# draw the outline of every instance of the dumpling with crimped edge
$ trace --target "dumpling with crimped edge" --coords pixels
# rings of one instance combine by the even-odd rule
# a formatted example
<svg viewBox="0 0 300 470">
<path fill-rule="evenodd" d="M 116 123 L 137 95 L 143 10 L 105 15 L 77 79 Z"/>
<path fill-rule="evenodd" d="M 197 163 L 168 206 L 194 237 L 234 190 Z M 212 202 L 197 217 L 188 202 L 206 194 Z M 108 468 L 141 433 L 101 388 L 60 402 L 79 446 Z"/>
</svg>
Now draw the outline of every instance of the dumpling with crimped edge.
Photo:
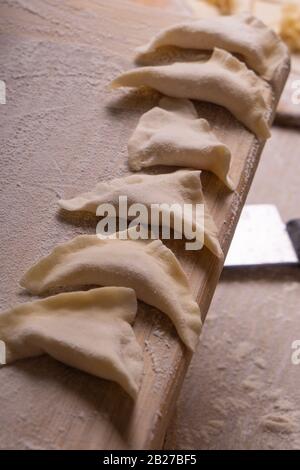
<svg viewBox="0 0 300 470">
<path fill-rule="evenodd" d="M 205 204 L 200 177 L 200 171 L 186 170 L 180 170 L 175 172 L 166 174 L 150 175 L 141 174 L 115 179 L 107 183 L 98 183 L 92 191 L 82 194 L 72 199 L 59 201 L 59 205 L 66 210 L 73 211 L 86 211 L 96 214 L 98 206 L 105 203 L 112 204 L 115 208 L 119 208 L 119 198 L 126 196 L 128 206 L 136 203 L 144 205 L 147 209 L 147 220 L 143 222 L 147 224 L 151 222 L 149 215 L 151 215 L 151 206 L 155 204 L 159 204 L 159 214 L 164 213 L 166 217 L 163 219 L 160 215 L 159 220 L 161 224 L 166 220 L 174 229 L 174 216 L 181 220 L 179 222 L 190 224 L 188 218 L 192 217 L 192 230 L 196 234 L 196 238 L 202 246 L 203 242 L 216 256 L 223 258 L 223 253 L 217 237 L 217 230 L 213 220 Z M 184 209 L 188 206 L 193 207 L 197 204 L 204 205 L 204 217 L 197 219 L 195 210 L 188 213 Z M 173 212 L 174 204 L 179 208 L 180 207 L 182 211 Z"/>
<path fill-rule="evenodd" d="M 174 46 L 185 49 L 212 50 L 216 47 L 227 50 L 228 52 L 240 55 L 245 61 L 249 67 L 268 80 L 272 79 L 277 69 L 284 64 L 288 62 L 288 51 L 286 46 L 276 33 L 266 26 L 262 21 L 247 13 L 244 13 L 235 15 L 196 20 L 174 25 L 162 31 L 158 34 L 147 44 L 137 49 L 136 62 L 143 63 L 147 54 L 154 51 L 163 46 Z"/>
<path fill-rule="evenodd" d="M 219 49 L 215 49 L 209 60 L 205 62 L 179 62 L 168 65 L 141 67 L 123 73 L 111 83 L 112 88 L 148 86 L 168 96 L 178 98 L 185 98 L 209 102 L 223 106 L 228 110 L 260 139 L 265 139 L 270 137 L 268 122 L 272 97 L 271 87 L 253 72 L 243 63 L 226 51 Z"/>
<path fill-rule="evenodd" d="M 227 185 L 230 189 L 234 189 L 234 183 L 230 177 L 231 153 L 228 147 L 219 141 L 213 132 L 209 123 L 204 119 L 199 119 L 195 108 L 192 102 L 186 99 L 170 98 L 161 98 L 158 106 L 151 109 L 142 116 L 128 143 L 129 164 L 132 170 L 138 171 L 142 168 L 158 165 L 177 166 L 195 168 L 212 172 Z"/>
<path fill-rule="evenodd" d="M 134 289 L 138 298 L 146 303 L 155 307 L 167 314 L 175 326 L 179 335 L 188 348 L 195 349 L 202 326 L 200 310 L 192 295 L 186 275 L 174 254 L 159 240 L 130 239 L 130 229 L 126 232 L 119 232 L 118 238 L 99 239 L 97 235 L 85 235 L 79 236 L 68 242 L 58 246 L 47 256 L 35 264 L 24 276 L 20 282 L 21 286 L 35 294 L 41 294 L 54 288 L 63 287 L 77 287 L 85 285 L 122 286 Z M 129 239 L 119 239 L 125 235 Z"/>
<path fill-rule="evenodd" d="M 132 289 L 121 287 L 103 287 L 84 292 L 63 293 L 44 299 L 22 304 L 10 310 L 0 314 L 0 337 L 6 346 L 6 363 L 10 363 L 20 359 L 47 354 L 66 364 L 98 377 L 116 382 L 132 397 L 136 398 L 141 383 L 143 370 L 143 358 L 142 351 L 136 339 L 131 325 L 135 319 L 137 308 L 136 296 Z"/>
</svg>

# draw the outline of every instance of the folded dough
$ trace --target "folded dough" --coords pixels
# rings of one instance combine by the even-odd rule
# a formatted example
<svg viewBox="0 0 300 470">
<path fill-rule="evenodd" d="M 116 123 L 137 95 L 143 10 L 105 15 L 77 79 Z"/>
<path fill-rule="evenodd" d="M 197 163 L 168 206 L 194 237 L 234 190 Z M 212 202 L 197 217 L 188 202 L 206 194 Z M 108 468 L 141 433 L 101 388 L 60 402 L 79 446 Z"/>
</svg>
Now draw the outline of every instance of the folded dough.
<svg viewBox="0 0 300 470">
<path fill-rule="evenodd" d="M 150 241 L 141 239 L 136 240 L 126 239 L 100 239 L 95 235 L 81 235 L 70 241 L 55 248 L 52 253 L 33 266 L 23 277 L 19 284 L 37 295 L 52 288 L 67 286 L 76 287 L 86 285 L 122 286 L 133 288 L 136 292 L 137 297 L 143 301 L 157 308 L 168 315 L 175 325 L 179 335 L 185 344 L 191 349 L 195 349 L 201 329 L 201 319 L 200 310 L 191 293 L 187 278 L 174 254 L 159 240 Z"/>
<path fill-rule="evenodd" d="M 210 171 L 217 175 L 229 188 L 233 189 L 234 185 L 229 176 L 231 153 L 228 147 L 219 141 L 212 131 L 208 122 L 204 119 L 199 119 L 195 108 L 192 102 L 186 99 L 166 98 L 160 100 L 159 107 L 154 107 L 142 116 L 128 143 L 129 163 L 131 169 L 135 170 L 156 165 L 163 165 L 180 166 L 201 169 Z"/>
<path fill-rule="evenodd" d="M 241 55 L 249 67 L 268 80 L 272 78 L 276 70 L 288 58 L 288 52 L 286 46 L 280 39 L 275 32 L 270 29 L 262 22 L 258 19 L 247 13 L 244 13 L 236 15 L 203 19 L 175 25 L 161 32 L 156 36 L 146 45 L 137 49 L 138 54 L 136 58 L 137 62 L 143 63 L 144 55 L 154 51 L 161 46 L 174 46 L 189 49 L 211 50 L 217 47 L 232 53 Z"/>
<path fill-rule="evenodd" d="M 141 383 L 143 368 L 143 361 L 142 352 L 130 325 L 135 319 L 137 304 L 135 294 L 132 289 L 120 287 L 106 287 L 83 292 L 63 293 L 45 299 L 23 304 L 0 314 L 0 338 L 6 343 L 6 362 L 9 363 L 19 359 L 41 355 L 45 353 L 66 364 L 101 378 L 111 380 L 118 383 L 135 399 Z"/>
<path fill-rule="evenodd" d="M 72 211 L 84 210 L 96 214 L 98 206 L 105 203 L 112 204 L 115 208 L 119 208 L 119 196 L 126 196 L 128 206 L 138 203 L 146 206 L 149 212 L 152 204 L 163 204 L 160 214 L 163 212 L 168 215 L 167 220 L 170 220 L 172 228 L 174 228 L 173 217 L 170 217 L 173 203 L 179 205 L 182 209 L 182 215 L 183 223 L 189 215 L 184 212 L 184 204 L 188 204 L 193 208 L 195 204 L 204 205 L 204 199 L 200 177 L 200 171 L 184 170 L 180 170 L 173 173 L 154 175 L 132 175 L 127 177 L 115 179 L 107 183 L 98 183 L 92 191 L 69 200 L 60 200 L 59 203 L 62 208 Z M 192 230 L 196 233 L 196 238 L 203 243 L 217 256 L 223 258 L 223 253 L 217 237 L 217 230 L 213 220 L 208 210 L 204 208 L 204 220 L 197 221 L 194 210 Z M 148 223 L 151 221 L 147 219 L 144 223 Z"/>
<path fill-rule="evenodd" d="M 263 95 L 272 91 L 268 84 L 261 79 L 253 72 L 247 69 L 246 65 L 226 51 L 219 49 L 215 49 L 212 55 L 207 62 L 176 63 L 169 65 L 142 67 L 123 73 L 111 83 L 112 88 L 148 86 L 166 95 L 178 98 L 187 98 L 214 103 L 225 107 L 241 122 L 260 138 L 264 139 L 270 137 L 270 133 L 268 125 L 268 117 L 270 109 Z"/>
</svg>

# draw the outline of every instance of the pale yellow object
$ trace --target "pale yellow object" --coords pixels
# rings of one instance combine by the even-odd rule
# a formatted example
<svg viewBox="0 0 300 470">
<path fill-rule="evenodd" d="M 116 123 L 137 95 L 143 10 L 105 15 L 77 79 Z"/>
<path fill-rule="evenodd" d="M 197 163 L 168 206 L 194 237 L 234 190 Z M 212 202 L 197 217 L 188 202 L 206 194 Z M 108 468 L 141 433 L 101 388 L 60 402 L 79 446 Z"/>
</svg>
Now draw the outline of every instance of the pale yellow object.
<svg viewBox="0 0 300 470">
<path fill-rule="evenodd" d="M 280 34 L 282 38 L 288 45 L 291 51 L 298 52 L 300 51 L 300 5 L 292 4 L 288 4 L 283 6 L 282 11 L 282 16 L 280 26 Z"/>
<path fill-rule="evenodd" d="M 208 121 L 198 118 L 197 112 L 192 102 L 186 99 L 162 98 L 158 107 L 153 108 L 142 116 L 128 143 L 129 163 L 132 170 L 139 170 L 144 167 L 148 167 L 156 165 L 165 165 L 195 168 L 210 171 L 219 177 L 230 189 L 234 189 L 234 184 L 229 176 L 231 160 L 231 153 L 228 147 L 219 141 L 212 131 Z"/>
<path fill-rule="evenodd" d="M 200 310 L 192 295 L 187 278 L 176 257 L 160 240 L 141 240 L 100 239 L 95 235 L 81 235 L 70 241 L 55 248 L 52 253 L 34 265 L 23 277 L 20 284 L 34 294 L 40 294 L 53 288 L 70 286 L 75 287 L 86 285 L 123 286 L 134 289 L 138 298 L 148 304 L 152 305 L 168 315 L 173 322 L 183 342 L 191 349 L 195 349 L 202 326 Z"/>
<path fill-rule="evenodd" d="M 147 209 L 147 215 L 150 211 L 152 204 L 160 204 L 159 214 L 166 214 L 165 219 L 160 218 L 160 223 L 166 220 L 171 222 L 171 227 L 174 228 L 172 212 L 172 206 L 175 204 L 182 209 L 180 213 L 176 212 L 184 223 L 189 214 L 184 213 L 184 205 L 187 204 L 194 207 L 195 204 L 205 205 L 200 176 L 201 171 L 184 170 L 180 170 L 173 173 L 166 174 L 150 175 L 139 174 L 113 180 L 107 183 L 98 183 L 92 191 L 82 194 L 70 200 L 60 200 L 59 205 L 63 208 L 70 211 L 77 211 L 81 210 L 90 212 L 96 214 L 97 208 L 102 204 L 108 203 L 118 209 L 120 197 L 127 196 L 127 203 L 128 207 L 134 204 L 143 204 Z M 206 209 L 204 220 L 197 221 L 194 213 L 192 227 L 196 234 L 196 238 L 203 243 L 218 257 L 223 257 L 223 253 L 217 237 L 217 231 L 212 218 Z M 150 216 L 144 223 L 151 223 Z"/>
<path fill-rule="evenodd" d="M 179 24 L 164 30 L 157 35 L 146 45 L 138 48 L 136 59 L 139 63 L 143 63 L 143 56 L 154 51 L 162 46 L 174 46 L 187 49 L 211 50 L 217 47 L 242 56 L 249 67 L 268 80 L 272 78 L 277 69 L 288 58 L 288 51 L 285 45 L 277 35 L 263 23 L 258 19 L 247 13 L 241 13 L 237 15 L 225 16 L 218 16 L 207 19 L 206 18 Z"/>
<path fill-rule="evenodd" d="M 207 3 L 217 7 L 217 8 L 221 14 L 227 15 L 234 12 L 236 4 L 236 0 L 205 0 Z"/>
<path fill-rule="evenodd" d="M 6 346 L 6 363 L 10 363 L 19 359 L 48 354 L 54 358 L 66 364 L 101 378 L 114 381 L 120 385 L 135 399 L 141 383 L 143 368 L 143 358 L 141 349 L 136 339 L 131 325 L 136 317 L 137 303 L 134 290 L 121 287 L 96 288 L 86 292 L 76 292 L 59 294 L 45 299 L 22 304 L 10 310 L 0 314 L 0 337 Z"/>
<path fill-rule="evenodd" d="M 243 63 L 229 53 L 221 49 L 214 49 L 212 56 L 207 62 L 176 63 L 169 65 L 141 67 L 123 73 L 112 82 L 112 88 L 125 87 L 133 87 L 148 86 L 166 95 L 178 98 L 186 98 L 209 102 L 223 106 L 228 110 L 260 139 L 265 139 L 270 137 L 268 122 L 270 107 L 263 96 L 268 92 L 269 85 L 261 79 Z"/>
</svg>

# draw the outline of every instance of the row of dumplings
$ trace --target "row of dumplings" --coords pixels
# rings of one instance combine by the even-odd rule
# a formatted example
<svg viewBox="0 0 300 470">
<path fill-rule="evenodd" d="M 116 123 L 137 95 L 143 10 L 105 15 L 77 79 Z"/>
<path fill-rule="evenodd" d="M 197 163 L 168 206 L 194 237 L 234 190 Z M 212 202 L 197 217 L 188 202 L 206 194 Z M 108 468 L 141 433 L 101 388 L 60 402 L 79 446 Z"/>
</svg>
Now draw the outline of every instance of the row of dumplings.
<svg viewBox="0 0 300 470">
<path fill-rule="evenodd" d="M 260 139 L 269 137 L 268 119 L 271 107 L 265 96 L 271 96 L 269 84 L 230 53 L 238 54 L 246 64 L 265 79 L 271 80 L 287 55 L 287 49 L 278 37 L 253 17 L 242 15 L 197 21 L 175 26 L 162 32 L 138 52 L 137 62 L 150 61 L 152 52 L 164 46 L 214 51 L 208 61 L 180 62 L 167 65 L 141 67 L 123 74 L 112 82 L 113 87 L 127 86 L 132 87 L 149 86 L 168 96 L 161 99 L 158 106 L 143 114 L 128 144 L 129 166 L 135 171 L 156 165 L 169 165 L 189 168 L 162 175 L 137 174 L 98 184 L 94 189 L 71 199 L 60 201 L 60 206 L 67 211 L 87 211 L 95 214 L 100 203 L 110 203 L 117 209 L 120 196 L 127 196 L 130 203 L 142 203 L 149 208 L 152 203 L 203 204 L 204 200 L 200 178 L 201 169 L 213 172 L 229 189 L 234 190 L 234 183 L 230 176 L 231 154 L 229 148 L 218 140 L 207 121 L 199 118 L 191 99 L 205 101 L 222 105 Z M 132 328 L 137 309 L 137 298 L 159 309 L 172 320 L 182 341 L 191 351 L 195 349 L 202 325 L 199 307 L 193 297 L 187 277 L 174 254 L 159 240 L 132 239 L 128 228 L 124 241 L 121 231 L 116 238 L 101 239 L 94 235 L 83 235 L 56 247 L 50 254 L 36 263 L 21 279 L 20 284 L 32 294 L 41 295 L 59 288 L 80 288 L 84 286 L 106 286 L 85 291 L 62 293 L 16 307 L 0 315 L 0 339 L 5 342 L 7 350 L 7 362 L 46 353 L 65 363 L 97 376 L 117 382 L 133 397 L 137 396 L 143 374 L 143 355 Z M 204 243 L 211 252 L 219 258 L 223 257 L 215 225 L 209 212 L 205 210 L 204 227 L 193 221 L 194 227 L 204 238 Z"/>
</svg>

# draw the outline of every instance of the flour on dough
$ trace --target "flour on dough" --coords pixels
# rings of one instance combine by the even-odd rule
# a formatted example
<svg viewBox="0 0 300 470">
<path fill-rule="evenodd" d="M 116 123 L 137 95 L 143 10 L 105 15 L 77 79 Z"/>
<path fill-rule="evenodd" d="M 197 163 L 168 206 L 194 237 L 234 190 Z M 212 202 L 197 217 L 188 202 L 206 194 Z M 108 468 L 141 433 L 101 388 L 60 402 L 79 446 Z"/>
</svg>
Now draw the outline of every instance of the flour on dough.
<svg viewBox="0 0 300 470">
<path fill-rule="evenodd" d="M 145 55 L 156 50 L 162 46 L 174 46 L 187 49 L 212 50 L 216 47 L 241 56 L 245 61 L 249 67 L 268 80 L 272 78 L 276 71 L 288 58 L 288 49 L 275 32 L 270 29 L 261 21 L 248 13 L 243 13 L 237 15 L 218 17 L 193 21 L 175 25 L 161 32 L 156 36 L 145 46 L 138 48 L 136 60 L 141 64 Z"/>
<path fill-rule="evenodd" d="M 159 106 L 153 108 L 142 116 L 128 143 L 129 164 L 132 170 L 139 170 L 144 167 L 148 167 L 156 165 L 163 165 L 187 167 L 210 171 L 220 178 L 230 189 L 234 189 L 234 184 L 230 177 L 231 152 L 227 146 L 219 141 L 212 131 L 208 122 L 204 119 L 199 119 L 195 108 L 192 102 L 186 99 L 166 98 L 160 99 Z"/>
<path fill-rule="evenodd" d="M 128 239 L 126 240 L 117 238 L 101 239 L 94 235 L 81 235 L 68 242 L 58 246 L 46 257 L 33 266 L 24 276 L 20 282 L 21 286 L 36 294 L 40 294 L 53 288 L 70 286 L 75 287 L 86 285 L 123 286 L 134 289 L 138 298 L 148 304 L 152 305 L 168 315 L 173 322 L 183 342 L 191 349 L 195 349 L 201 329 L 201 316 L 199 307 L 193 297 L 189 285 L 188 280 L 175 255 L 159 240 Z"/>
<path fill-rule="evenodd" d="M 0 314 L 0 338 L 6 343 L 6 362 L 10 363 L 19 359 L 48 354 L 54 358 L 66 364 L 101 378 L 114 381 L 120 385 L 135 399 L 141 384 L 143 368 L 143 361 L 142 352 L 131 326 L 136 316 L 137 304 L 134 290 L 121 287 L 105 287 L 83 292 L 62 293 L 45 299 L 22 304 L 10 310 Z"/>
<path fill-rule="evenodd" d="M 133 175 L 122 178 L 115 179 L 107 183 L 98 183 L 92 191 L 82 194 L 70 200 L 60 200 L 59 203 L 61 207 L 67 210 L 74 211 L 82 210 L 96 214 L 98 206 L 105 203 L 112 204 L 115 208 L 119 208 L 119 203 L 120 197 L 126 196 L 128 207 L 134 204 L 143 204 L 147 209 L 147 220 L 144 221 L 145 225 L 150 222 L 148 215 L 152 211 L 148 210 L 154 205 L 159 205 L 159 221 L 161 225 L 170 222 L 171 227 L 174 228 L 174 212 L 181 229 L 183 223 L 188 226 L 190 219 L 190 213 L 185 212 L 186 204 L 193 208 L 197 204 L 204 205 L 204 218 L 197 219 L 194 210 L 192 214 L 193 223 L 192 227 L 201 248 L 203 243 L 217 256 L 221 258 L 224 256 L 217 237 L 217 230 L 213 220 L 205 205 L 200 176 L 201 171 L 185 170 L 180 170 L 173 173 L 154 175 L 144 175 L 146 174 Z M 172 213 L 172 207 L 177 210 Z"/>
<path fill-rule="evenodd" d="M 239 60 L 224 50 L 215 49 L 209 60 L 205 62 L 180 62 L 169 65 L 142 67 L 123 73 L 112 82 L 111 88 L 148 86 L 168 96 L 179 98 L 186 98 L 209 102 L 223 106 L 228 110 L 260 139 L 265 139 L 270 137 L 268 122 L 270 111 L 270 98 L 272 94 L 270 86 L 249 69 Z"/>
</svg>

